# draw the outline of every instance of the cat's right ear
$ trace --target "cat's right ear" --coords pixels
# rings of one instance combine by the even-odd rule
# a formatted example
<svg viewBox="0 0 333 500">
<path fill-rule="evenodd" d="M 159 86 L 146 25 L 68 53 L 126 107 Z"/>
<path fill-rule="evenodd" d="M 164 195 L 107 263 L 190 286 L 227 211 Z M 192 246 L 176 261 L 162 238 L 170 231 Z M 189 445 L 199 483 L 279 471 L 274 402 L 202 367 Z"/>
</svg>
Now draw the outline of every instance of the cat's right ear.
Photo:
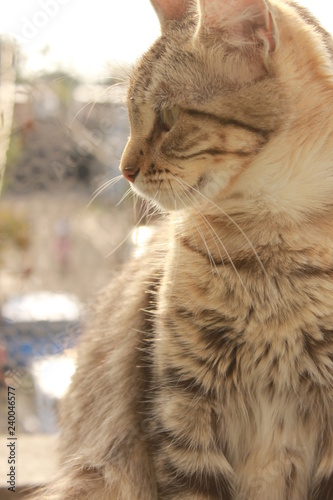
<svg viewBox="0 0 333 500">
<path fill-rule="evenodd" d="M 273 52 L 276 48 L 277 38 L 275 23 L 267 0 L 197 0 L 199 9 L 199 31 L 208 29 L 225 30 L 229 32 L 229 40 L 232 40 L 238 44 L 248 43 L 250 34 L 265 44 L 269 52 Z"/>
<path fill-rule="evenodd" d="M 178 20 L 182 18 L 187 13 L 189 9 L 191 4 L 193 5 L 193 0 L 150 0 L 159 18 L 161 25 L 162 31 L 166 22 L 172 20 Z"/>
</svg>

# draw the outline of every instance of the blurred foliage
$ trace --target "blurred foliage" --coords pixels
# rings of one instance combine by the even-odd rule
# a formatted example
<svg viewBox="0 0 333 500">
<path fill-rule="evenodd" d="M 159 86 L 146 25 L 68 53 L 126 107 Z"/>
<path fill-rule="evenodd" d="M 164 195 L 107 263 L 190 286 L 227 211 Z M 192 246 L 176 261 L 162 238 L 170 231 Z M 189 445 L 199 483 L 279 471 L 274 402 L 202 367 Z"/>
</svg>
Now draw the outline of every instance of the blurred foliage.
<svg viewBox="0 0 333 500">
<path fill-rule="evenodd" d="M 2 209 L 0 212 L 0 255 L 4 248 L 10 244 L 14 245 L 17 249 L 24 251 L 29 247 L 31 241 L 30 234 L 30 229 L 28 221 L 26 217 L 17 215 L 7 209 Z"/>
<path fill-rule="evenodd" d="M 111 76 L 100 78 L 98 83 L 108 86 L 119 85 L 119 83 L 123 83 L 126 84 L 128 77 L 127 78 L 110 75 Z"/>
<path fill-rule="evenodd" d="M 19 161 L 23 152 L 23 147 L 21 135 L 17 132 L 13 131 L 11 135 L 9 145 L 7 151 L 5 172 L 1 188 L 1 192 L 0 194 L 5 192 L 8 186 L 8 173 L 13 165 L 16 165 Z M 1 248 L 1 240 L 0 242 L 0 250 Z M 0 239 L 1 237 L 1 231 L 0 233 Z"/>
<path fill-rule="evenodd" d="M 12 164 L 16 164 L 19 160 L 22 153 L 22 140 L 19 134 L 17 133 L 12 133 L 10 140 L 9 146 L 7 152 L 7 164 L 12 165 Z"/>
<path fill-rule="evenodd" d="M 67 109 L 72 99 L 73 92 L 80 81 L 76 78 L 68 73 L 60 70 L 45 74 L 42 77 L 44 81 L 48 83 L 53 90 L 57 94 L 62 109 L 65 110 Z"/>
</svg>

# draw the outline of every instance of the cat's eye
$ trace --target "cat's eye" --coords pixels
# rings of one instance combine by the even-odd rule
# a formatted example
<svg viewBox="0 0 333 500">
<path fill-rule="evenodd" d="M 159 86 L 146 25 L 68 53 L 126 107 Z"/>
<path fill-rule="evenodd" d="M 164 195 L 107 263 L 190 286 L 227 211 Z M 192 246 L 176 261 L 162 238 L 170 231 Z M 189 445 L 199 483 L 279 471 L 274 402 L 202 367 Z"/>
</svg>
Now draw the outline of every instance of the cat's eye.
<svg viewBox="0 0 333 500">
<path fill-rule="evenodd" d="M 174 125 L 178 119 L 180 114 L 180 109 L 176 106 L 167 108 L 161 110 L 159 116 L 162 122 L 167 129 L 168 130 L 170 130 Z"/>
</svg>

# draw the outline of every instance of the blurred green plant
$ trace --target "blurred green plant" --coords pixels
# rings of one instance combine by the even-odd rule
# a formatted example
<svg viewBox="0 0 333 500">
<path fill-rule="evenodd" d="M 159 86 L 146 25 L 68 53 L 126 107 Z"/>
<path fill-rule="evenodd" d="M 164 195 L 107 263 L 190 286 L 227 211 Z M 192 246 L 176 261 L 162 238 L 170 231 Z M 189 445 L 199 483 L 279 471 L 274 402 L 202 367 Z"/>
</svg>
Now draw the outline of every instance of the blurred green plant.
<svg viewBox="0 0 333 500">
<path fill-rule="evenodd" d="M 8 209 L 0 209 L 0 258 L 1 254 L 6 247 L 12 245 L 21 251 L 25 251 L 29 247 L 31 242 L 30 229 L 28 221 L 26 217 L 19 215 L 15 214 Z"/>
<path fill-rule="evenodd" d="M 14 165 L 18 163 L 23 152 L 22 144 L 22 140 L 20 135 L 12 132 L 10 139 L 9 145 L 7 151 L 6 161 L 6 165 L 2 183 L 0 193 L 1 194 L 5 192 L 8 185 L 8 173 Z"/>
<path fill-rule="evenodd" d="M 66 72 L 59 70 L 50 73 L 46 73 L 42 75 L 42 79 L 50 85 L 50 86 L 57 95 L 62 109 L 66 111 L 72 99 L 73 92 L 78 84 L 80 83 L 78 79 Z"/>
<path fill-rule="evenodd" d="M 10 138 L 9 146 L 7 152 L 7 165 L 11 165 L 16 164 L 19 160 L 22 153 L 22 141 L 20 135 L 12 133 L 11 137 Z"/>
</svg>

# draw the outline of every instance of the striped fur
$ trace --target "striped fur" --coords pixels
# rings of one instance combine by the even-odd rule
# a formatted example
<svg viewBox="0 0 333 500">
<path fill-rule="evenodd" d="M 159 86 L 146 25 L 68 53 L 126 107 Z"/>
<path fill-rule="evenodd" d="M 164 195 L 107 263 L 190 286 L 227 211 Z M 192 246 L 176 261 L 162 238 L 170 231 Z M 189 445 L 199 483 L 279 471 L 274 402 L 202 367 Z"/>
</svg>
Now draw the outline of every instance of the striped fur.
<svg viewBox="0 0 333 500">
<path fill-rule="evenodd" d="M 328 500 L 333 497 L 333 150 L 333 71 L 331 38 L 307 11 L 290 0 L 183 1 L 153 0 L 162 24 L 162 35 L 134 70 L 127 97 L 132 132 L 122 158 L 122 170 L 137 192 L 171 213 L 168 222 L 140 260 L 134 259 L 98 303 L 92 325 L 83 338 L 79 354 L 79 366 L 62 410 L 61 467 L 58 480 L 41 496 L 46 499 L 165 500 Z"/>
</svg>

